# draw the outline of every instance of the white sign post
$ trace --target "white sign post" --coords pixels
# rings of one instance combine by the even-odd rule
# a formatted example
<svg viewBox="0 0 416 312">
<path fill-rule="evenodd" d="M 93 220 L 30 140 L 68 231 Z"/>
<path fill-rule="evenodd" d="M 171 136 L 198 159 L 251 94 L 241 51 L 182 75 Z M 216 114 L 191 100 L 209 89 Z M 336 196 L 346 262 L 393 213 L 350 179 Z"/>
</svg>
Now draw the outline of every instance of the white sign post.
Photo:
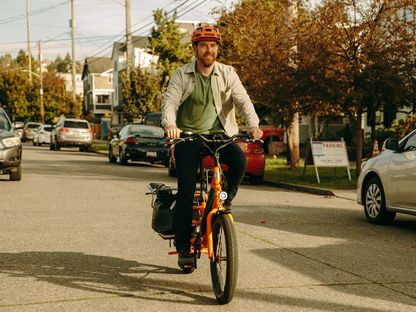
<svg viewBox="0 0 416 312">
<path fill-rule="evenodd" d="M 351 177 L 347 152 L 346 145 L 344 141 L 311 141 L 311 148 L 315 170 L 318 182 L 320 182 L 318 167 L 347 167 L 348 177 L 351 182 Z"/>
</svg>

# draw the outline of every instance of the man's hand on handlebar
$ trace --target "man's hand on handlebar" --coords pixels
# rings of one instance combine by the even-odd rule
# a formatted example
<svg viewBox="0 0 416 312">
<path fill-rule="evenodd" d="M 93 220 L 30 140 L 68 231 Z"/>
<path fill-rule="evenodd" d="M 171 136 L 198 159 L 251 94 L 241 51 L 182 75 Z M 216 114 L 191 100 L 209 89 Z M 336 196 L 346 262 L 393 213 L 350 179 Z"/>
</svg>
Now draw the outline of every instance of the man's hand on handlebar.
<svg viewBox="0 0 416 312">
<path fill-rule="evenodd" d="M 260 140 L 263 134 L 263 131 L 258 127 L 252 127 L 248 129 L 248 131 L 252 136 L 254 140 Z"/>
<path fill-rule="evenodd" d="M 180 134 L 182 131 L 174 125 L 172 126 L 170 126 L 166 127 L 165 131 L 169 139 L 176 139 L 180 138 Z"/>
</svg>

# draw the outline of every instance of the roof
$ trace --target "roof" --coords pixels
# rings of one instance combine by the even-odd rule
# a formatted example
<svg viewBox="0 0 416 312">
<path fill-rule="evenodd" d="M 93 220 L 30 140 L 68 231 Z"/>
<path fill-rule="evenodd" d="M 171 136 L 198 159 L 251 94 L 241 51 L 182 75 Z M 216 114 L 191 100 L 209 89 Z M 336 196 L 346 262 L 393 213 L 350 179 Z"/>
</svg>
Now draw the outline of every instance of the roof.
<svg viewBox="0 0 416 312">
<path fill-rule="evenodd" d="M 113 68 L 111 58 L 107 57 L 87 57 L 85 60 L 82 77 L 84 78 L 88 73 L 95 74 L 100 74 Z"/>
</svg>

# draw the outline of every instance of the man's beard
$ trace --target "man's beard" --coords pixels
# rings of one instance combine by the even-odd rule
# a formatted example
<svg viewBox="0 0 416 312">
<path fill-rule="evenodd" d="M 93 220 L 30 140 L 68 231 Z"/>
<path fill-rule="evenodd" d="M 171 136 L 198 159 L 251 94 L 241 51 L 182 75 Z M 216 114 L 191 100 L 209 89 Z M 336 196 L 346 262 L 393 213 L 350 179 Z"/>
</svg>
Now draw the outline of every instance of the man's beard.
<svg viewBox="0 0 416 312">
<path fill-rule="evenodd" d="M 210 52 L 206 53 L 202 56 L 198 57 L 198 59 L 205 67 L 209 67 L 215 62 L 216 58 L 215 53 L 208 53 Z M 211 56 L 211 58 L 207 58 L 207 56 Z"/>
</svg>

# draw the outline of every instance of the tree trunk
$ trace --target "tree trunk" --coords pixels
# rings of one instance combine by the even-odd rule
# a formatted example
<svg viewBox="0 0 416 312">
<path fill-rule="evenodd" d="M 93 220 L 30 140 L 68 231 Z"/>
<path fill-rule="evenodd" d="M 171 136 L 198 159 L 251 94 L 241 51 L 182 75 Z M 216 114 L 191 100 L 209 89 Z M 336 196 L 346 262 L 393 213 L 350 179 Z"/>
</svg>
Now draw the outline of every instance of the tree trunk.
<svg viewBox="0 0 416 312">
<path fill-rule="evenodd" d="M 296 113 L 293 115 L 293 119 L 292 121 L 287 129 L 288 141 L 288 150 L 290 154 L 290 163 L 291 169 L 294 169 L 299 167 L 299 157 L 300 159 L 299 150 L 299 115 L 300 114 Z"/>
</svg>

